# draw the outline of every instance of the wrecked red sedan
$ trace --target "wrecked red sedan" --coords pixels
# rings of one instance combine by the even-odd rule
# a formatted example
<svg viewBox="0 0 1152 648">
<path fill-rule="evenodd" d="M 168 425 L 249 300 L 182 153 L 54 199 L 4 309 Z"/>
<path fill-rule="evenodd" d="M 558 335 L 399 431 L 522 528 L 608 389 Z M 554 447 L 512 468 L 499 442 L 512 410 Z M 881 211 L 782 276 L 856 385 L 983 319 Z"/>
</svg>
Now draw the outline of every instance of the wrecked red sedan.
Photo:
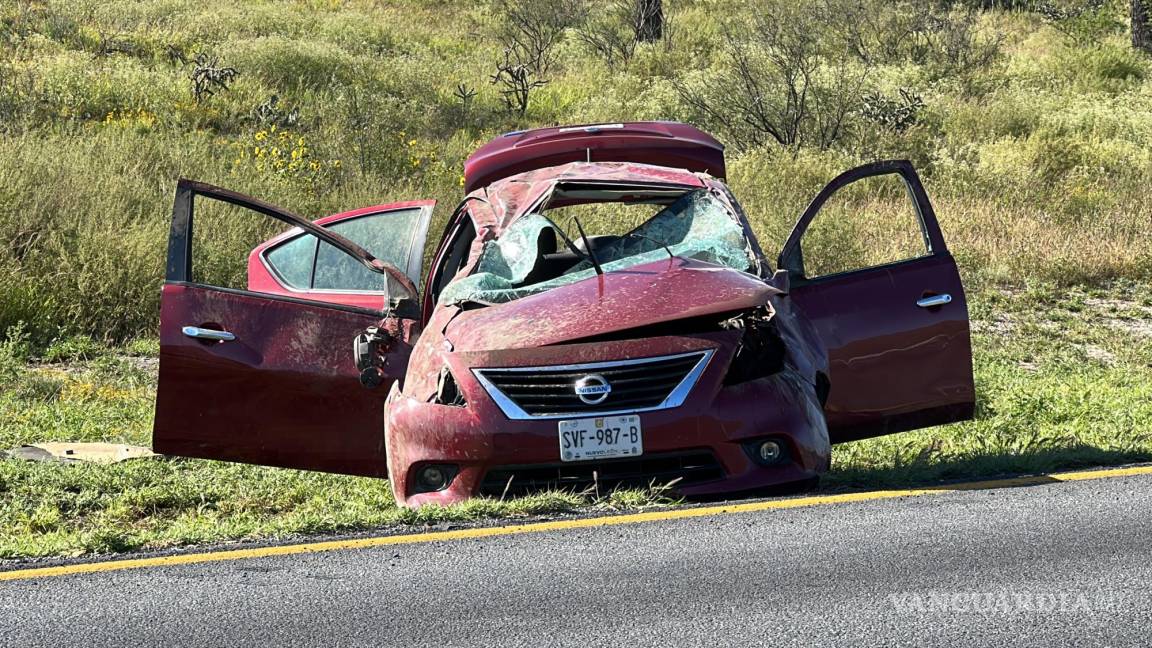
<svg viewBox="0 0 1152 648">
<path fill-rule="evenodd" d="M 726 184 L 723 147 L 710 136 L 682 123 L 634 123 L 534 130 L 503 135 L 474 153 L 466 165 L 466 197 L 454 211 L 425 271 L 421 266 L 432 205 L 428 200 L 370 207 L 309 222 L 267 203 L 201 183 L 181 180 L 176 193 L 161 314 L 161 357 L 153 447 L 160 453 L 390 478 L 397 503 L 414 506 L 536 490 L 670 484 L 684 496 L 715 496 L 812 481 L 829 468 L 831 443 L 970 418 L 974 400 L 968 320 L 962 284 L 923 187 L 909 162 L 891 160 L 853 169 L 832 180 L 800 217 L 773 269 Z M 831 195 L 855 181 L 884 174 L 902 181 L 916 216 L 924 251 L 911 259 L 817 277 L 805 275 L 805 233 Z M 293 228 L 253 249 L 248 259 L 246 285 L 235 289 L 197 282 L 194 214 L 213 200 L 281 221 Z"/>
</svg>

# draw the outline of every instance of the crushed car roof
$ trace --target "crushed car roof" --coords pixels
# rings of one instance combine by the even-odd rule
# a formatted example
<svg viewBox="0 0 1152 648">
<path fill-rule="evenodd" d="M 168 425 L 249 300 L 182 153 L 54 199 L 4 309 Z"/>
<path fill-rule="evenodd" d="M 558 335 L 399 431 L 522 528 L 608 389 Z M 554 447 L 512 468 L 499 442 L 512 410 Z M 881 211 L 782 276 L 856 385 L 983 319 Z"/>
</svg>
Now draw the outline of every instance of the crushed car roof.
<svg viewBox="0 0 1152 648">
<path fill-rule="evenodd" d="M 470 193 L 465 200 L 471 203 L 470 209 L 478 234 L 486 230 L 495 236 L 533 208 L 559 184 L 580 182 L 665 185 L 675 185 L 691 188 L 705 187 L 708 175 L 680 169 L 628 162 L 575 162 L 559 166 L 537 169 L 505 178 Z M 480 238 L 489 238 L 481 233 Z"/>
</svg>

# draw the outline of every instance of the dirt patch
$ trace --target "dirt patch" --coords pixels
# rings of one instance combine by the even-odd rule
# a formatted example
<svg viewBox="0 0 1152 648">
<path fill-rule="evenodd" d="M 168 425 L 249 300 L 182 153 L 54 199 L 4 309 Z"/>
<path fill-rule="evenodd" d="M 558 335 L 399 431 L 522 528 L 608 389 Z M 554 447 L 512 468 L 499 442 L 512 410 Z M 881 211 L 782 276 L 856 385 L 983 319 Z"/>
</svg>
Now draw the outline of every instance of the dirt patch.
<svg viewBox="0 0 1152 648">
<path fill-rule="evenodd" d="M 1110 352 L 1100 347 L 1093 345 L 1084 345 L 1084 351 L 1088 358 L 1102 363 L 1108 366 L 1113 366 L 1116 362 L 1116 356 Z"/>
<path fill-rule="evenodd" d="M 1145 318 L 1152 319 L 1152 306 L 1147 306 L 1138 302 L 1130 300 L 1110 298 L 1087 298 L 1083 301 L 1085 305 L 1094 309 L 1112 312 L 1120 312 L 1135 315 L 1141 318 Z"/>
<path fill-rule="evenodd" d="M 985 333 L 991 335 L 1005 337 L 1009 336 L 1016 328 L 1016 324 L 1009 317 L 1002 315 L 996 315 L 991 321 L 979 320 L 973 320 L 969 323 L 973 333 Z"/>
<path fill-rule="evenodd" d="M 159 361 L 159 357 L 143 356 L 139 356 L 117 355 L 117 360 L 125 363 L 142 372 L 154 375 L 158 372 Z"/>
<path fill-rule="evenodd" d="M 1139 337 L 1152 338 L 1152 318 L 1146 319 L 1129 319 L 1109 318 L 1102 321 L 1111 328 L 1123 331 Z"/>
</svg>

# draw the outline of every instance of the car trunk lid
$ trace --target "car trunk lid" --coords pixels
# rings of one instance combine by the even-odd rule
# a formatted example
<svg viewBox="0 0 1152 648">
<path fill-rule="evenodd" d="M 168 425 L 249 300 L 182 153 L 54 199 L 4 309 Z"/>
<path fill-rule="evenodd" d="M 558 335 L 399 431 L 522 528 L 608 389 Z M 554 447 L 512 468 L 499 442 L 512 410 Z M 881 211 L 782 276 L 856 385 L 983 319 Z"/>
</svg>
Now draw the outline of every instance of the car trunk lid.
<svg viewBox="0 0 1152 648">
<path fill-rule="evenodd" d="M 722 145 L 710 135 L 690 125 L 672 122 L 635 122 L 544 128 L 507 133 L 496 138 L 473 153 L 465 163 L 465 190 L 469 192 L 503 178 L 531 170 L 574 162 L 630 162 L 685 169 L 695 172 L 705 172 L 722 179 L 726 172 Z"/>
</svg>

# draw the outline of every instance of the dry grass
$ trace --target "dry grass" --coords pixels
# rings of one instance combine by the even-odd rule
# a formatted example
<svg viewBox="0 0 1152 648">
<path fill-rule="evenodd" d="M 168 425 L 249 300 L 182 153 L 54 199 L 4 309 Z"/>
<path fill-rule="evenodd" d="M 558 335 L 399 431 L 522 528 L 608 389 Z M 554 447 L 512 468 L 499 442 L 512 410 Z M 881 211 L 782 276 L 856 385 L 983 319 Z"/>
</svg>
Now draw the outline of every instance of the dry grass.
<svg viewBox="0 0 1152 648">
<path fill-rule="evenodd" d="M 487 78 L 500 54 L 497 21 L 486 3 L 253 2 L 238 8 L 220 1 L 159 3 L 23 0 L 0 7 L 0 328 L 24 320 L 39 342 L 80 331 L 118 340 L 149 334 L 154 326 L 172 189 L 177 176 L 193 177 L 261 196 L 309 217 L 391 200 L 431 197 L 441 202 L 433 233 L 460 197 L 460 168 L 470 150 L 501 131 L 546 124 L 679 118 L 714 127 L 679 99 L 673 84 L 679 75 L 710 75 L 723 61 L 717 20 L 756 10 L 741 3 L 684 2 L 669 7 L 674 23 L 695 25 L 668 43 L 640 47 L 629 66 L 609 66 L 572 37 L 558 49 L 558 63 L 522 118 L 508 113 Z M 885 94 L 906 86 L 923 95 L 926 107 L 912 126 L 899 132 L 857 120 L 850 137 L 831 150 L 729 149 L 731 184 L 751 215 L 768 254 L 774 254 L 806 203 L 835 173 L 875 158 L 910 157 L 921 171 L 965 276 L 974 281 L 1088 283 L 1152 276 L 1152 82 L 1147 58 L 1129 51 L 1120 32 L 1101 34 L 1096 46 L 1078 47 L 1028 13 L 984 15 L 983 28 L 1004 37 L 1004 57 L 980 70 L 943 72 L 935 62 L 880 66 L 869 82 Z M 856 223 L 823 221 L 824 261 L 830 269 L 906 253 L 905 241 L 857 213 Z M 230 88 L 198 104 L 191 96 L 187 67 L 174 56 L 210 53 L 241 72 Z M 217 260 L 241 259 L 252 240 L 238 223 L 210 233 L 223 246 Z M 263 136 L 276 124 L 292 132 L 290 145 L 259 154 Z M 454 94 L 460 83 L 477 91 L 466 107 Z M 275 111 L 259 112 L 276 95 Z"/>
</svg>

